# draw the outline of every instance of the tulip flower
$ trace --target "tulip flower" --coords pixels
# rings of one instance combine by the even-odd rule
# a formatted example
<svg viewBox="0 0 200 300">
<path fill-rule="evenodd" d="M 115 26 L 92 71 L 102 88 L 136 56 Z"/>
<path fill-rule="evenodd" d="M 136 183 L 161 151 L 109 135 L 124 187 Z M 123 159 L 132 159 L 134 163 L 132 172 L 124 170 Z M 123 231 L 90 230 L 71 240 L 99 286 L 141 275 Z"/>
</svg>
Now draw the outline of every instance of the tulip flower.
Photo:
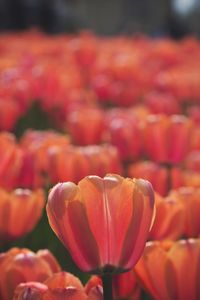
<svg viewBox="0 0 200 300">
<path fill-rule="evenodd" d="M 161 115 L 149 115 L 146 121 L 146 124 L 144 130 L 144 137 L 146 149 L 147 154 L 153 161 L 161 163 L 177 164 L 183 161 L 190 149 L 191 143 L 192 122 L 189 119 L 182 115 L 173 115 L 168 117 Z"/>
<path fill-rule="evenodd" d="M 16 187 L 18 174 L 22 163 L 22 152 L 20 148 L 18 146 L 16 142 L 15 136 L 12 134 L 4 132 L 3 132 L 1 133 L 0 134 L 0 142 L 1 146 L 0 151 L 0 186 L 9 189 Z"/>
<path fill-rule="evenodd" d="M 127 114 L 125 115 L 114 116 L 109 122 L 108 127 L 108 134 L 110 137 L 110 143 L 116 147 L 118 149 L 121 159 L 126 160 L 133 160 L 137 158 L 141 155 L 142 145 L 142 138 L 140 122 L 139 122 L 138 118 L 131 116 Z"/>
<path fill-rule="evenodd" d="M 17 189 L 11 192 L 8 192 L 1 188 L 0 189 L 0 240 L 12 240 L 20 237 L 26 234 L 32 230 L 40 219 L 45 202 L 44 195 L 43 191 L 39 189 L 34 191 L 26 189 Z"/>
<path fill-rule="evenodd" d="M 199 274 L 200 274 L 200 239 L 189 239 L 187 240 L 181 240 L 174 242 L 162 242 L 158 241 L 152 242 L 148 242 L 144 251 L 143 255 L 137 264 L 135 268 L 136 273 L 142 284 L 155 300 L 195 300 L 200 299 Z"/>
<path fill-rule="evenodd" d="M 141 179 L 134 179 L 124 178 L 118 175 L 110 174 L 102 178 L 95 176 L 89 176 L 84 178 L 76 185 L 71 182 L 59 183 L 51 190 L 48 198 L 47 209 L 47 213 L 50 225 L 55 233 L 69 251 L 72 257 L 81 270 L 92 273 L 101 274 L 103 279 L 105 299 L 112 299 L 112 294 L 105 294 L 105 284 L 104 279 L 108 274 L 120 272 L 131 269 L 136 263 L 142 253 L 152 222 L 154 210 L 154 197 L 153 190 L 149 182 Z"/>
<path fill-rule="evenodd" d="M 60 272 L 60 267 L 58 263 L 51 253 L 47 249 L 45 254 L 42 252 L 35 253 L 27 249 L 13 248 L 7 252 L 0 254 L 0 271 L 1 275 L 0 280 L 0 299 L 5 300 L 12 300 L 13 294 L 15 289 L 18 284 L 30 281 L 36 281 L 43 282 L 55 272 Z"/>
<path fill-rule="evenodd" d="M 89 164 L 89 173 L 85 174 L 87 175 L 91 174 L 95 174 L 101 177 L 102 177 L 108 172 L 121 174 L 122 170 L 122 166 L 120 160 L 117 149 L 114 146 L 107 144 L 99 146 L 97 145 L 93 145 L 84 147 L 80 147 L 79 149 L 82 154 L 87 160 Z"/>
<path fill-rule="evenodd" d="M 176 199 L 183 207 L 183 211 L 182 215 L 184 219 L 184 227 L 183 231 L 186 236 L 189 237 L 198 237 L 200 234 L 200 220 L 199 216 L 200 206 L 200 188 L 190 187 L 183 187 L 178 189 L 171 192 L 169 196 L 172 198 Z"/>
<path fill-rule="evenodd" d="M 183 206 L 177 198 L 171 194 L 166 197 L 165 198 L 160 196 L 159 194 L 155 194 L 156 213 L 155 220 L 149 235 L 149 240 L 161 240 L 165 239 L 174 240 L 181 237 L 184 231 L 184 208 Z"/>
<path fill-rule="evenodd" d="M 128 173 L 129 177 L 142 178 L 146 179 L 146 180 L 150 181 L 155 191 L 162 195 L 163 196 L 167 195 L 168 191 L 168 179 L 170 175 L 167 169 L 163 166 L 151 161 L 143 161 L 135 163 L 129 165 L 128 169 Z"/>
<path fill-rule="evenodd" d="M 76 111 L 72 111 L 72 112 L 68 114 L 67 122 L 68 124 L 67 128 L 68 128 L 74 142 L 75 143 L 79 145 L 83 145 L 98 144 L 102 141 L 103 137 L 104 129 L 104 113 L 100 109 L 94 108 L 85 108 Z"/>
<path fill-rule="evenodd" d="M 98 287 L 95 287 L 90 290 L 88 295 L 86 294 L 83 286 L 78 278 L 71 274 L 66 272 L 61 272 L 52 275 L 43 283 L 35 282 L 31 282 L 23 283 L 19 284 L 15 290 L 14 296 L 13 300 L 61 300 L 102 300 L 102 293 Z"/>
</svg>

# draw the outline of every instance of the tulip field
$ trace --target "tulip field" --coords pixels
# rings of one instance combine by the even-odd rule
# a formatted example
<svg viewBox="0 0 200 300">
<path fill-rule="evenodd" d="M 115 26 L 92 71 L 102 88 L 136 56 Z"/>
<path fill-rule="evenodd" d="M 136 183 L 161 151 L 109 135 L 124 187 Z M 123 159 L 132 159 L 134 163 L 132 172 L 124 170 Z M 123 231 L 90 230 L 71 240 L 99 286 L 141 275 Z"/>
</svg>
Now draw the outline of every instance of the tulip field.
<svg viewBox="0 0 200 300">
<path fill-rule="evenodd" d="M 200 40 L 190 36 L 178 41 L 165 37 L 157 39 L 141 35 L 133 36 L 99 37 L 90 32 L 49 36 L 34 30 L 21 33 L 0 34 L 0 300 L 196 300 L 200 300 L 200 68 Z"/>
</svg>

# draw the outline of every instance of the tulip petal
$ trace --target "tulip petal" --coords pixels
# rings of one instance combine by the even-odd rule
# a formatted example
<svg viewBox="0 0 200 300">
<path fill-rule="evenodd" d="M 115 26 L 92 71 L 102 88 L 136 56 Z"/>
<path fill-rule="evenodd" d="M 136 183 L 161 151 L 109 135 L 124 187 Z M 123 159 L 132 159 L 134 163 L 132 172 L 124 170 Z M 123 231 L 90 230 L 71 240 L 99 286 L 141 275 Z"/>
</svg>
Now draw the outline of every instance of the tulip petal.
<svg viewBox="0 0 200 300">
<path fill-rule="evenodd" d="M 129 269 L 133 267 L 139 258 L 145 246 L 146 241 L 151 225 L 154 212 L 154 197 L 153 190 L 151 184 L 147 181 L 139 179 L 135 181 L 135 183 L 132 197 L 133 205 L 132 217 L 125 238 L 120 260 L 120 265 L 122 265 Z"/>
</svg>

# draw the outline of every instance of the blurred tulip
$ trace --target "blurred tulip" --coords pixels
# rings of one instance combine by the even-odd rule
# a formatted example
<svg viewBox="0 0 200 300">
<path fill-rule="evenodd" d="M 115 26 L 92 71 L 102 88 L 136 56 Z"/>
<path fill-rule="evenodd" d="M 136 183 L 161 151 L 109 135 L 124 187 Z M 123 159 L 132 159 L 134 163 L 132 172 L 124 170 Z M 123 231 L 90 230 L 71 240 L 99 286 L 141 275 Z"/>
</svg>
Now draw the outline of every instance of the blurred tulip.
<svg viewBox="0 0 200 300">
<path fill-rule="evenodd" d="M 104 129 L 104 115 L 103 111 L 97 108 L 83 108 L 80 110 L 76 111 L 72 111 L 68 116 L 67 121 L 68 125 L 67 128 L 69 131 L 75 144 L 82 145 L 98 144 L 102 141 L 103 137 Z"/>
<path fill-rule="evenodd" d="M 142 138 L 140 122 L 139 122 L 138 118 L 135 118 L 126 114 L 127 115 L 117 116 L 113 117 L 109 122 L 108 127 L 108 134 L 110 138 L 110 143 L 115 146 L 118 150 L 121 158 L 123 160 L 133 160 L 141 156 L 142 148 Z"/>
<path fill-rule="evenodd" d="M 88 174 L 90 169 L 89 162 L 82 154 L 78 147 L 71 146 L 62 148 L 58 147 L 55 146 L 50 148 L 47 153 L 48 161 L 48 175 L 50 179 L 51 182 L 55 184 L 56 183 L 62 181 L 73 181 L 78 182 L 80 179 Z M 78 165 L 78 170 L 77 168 Z"/>
<path fill-rule="evenodd" d="M 168 93 L 153 92 L 151 93 L 146 95 L 144 100 L 147 106 L 150 110 L 152 114 L 162 114 L 169 115 L 181 113 L 181 108 L 180 104 L 176 101 L 176 99 L 172 94 Z"/>
<path fill-rule="evenodd" d="M 135 268 L 136 273 L 143 285 L 155 300 L 195 300 L 200 299 L 199 274 L 200 274 L 200 239 L 189 239 L 187 240 L 180 240 L 176 242 L 162 242 L 158 241 L 152 242 L 148 242 L 142 257 L 141 258 Z"/>
<path fill-rule="evenodd" d="M 178 189 L 171 192 L 169 196 L 177 201 L 181 202 L 180 203 L 183 207 L 183 212 L 182 214 L 184 218 L 184 231 L 183 229 L 184 234 L 188 237 L 198 237 L 200 234 L 200 220 L 199 216 L 200 206 L 200 188 L 188 187 L 183 187 Z"/>
<path fill-rule="evenodd" d="M 50 224 L 55 233 L 69 251 L 79 268 L 87 272 L 103 274 L 106 270 L 112 272 L 119 272 L 132 268 L 139 258 L 143 250 L 151 226 L 154 209 L 154 199 L 153 190 L 149 182 L 141 179 L 138 180 L 126 179 L 118 175 L 111 174 L 101 178 L 97 176 L 89 176 L 80 181 L 78 186 L 71 182 L 57 184 L 50 192 L 47 205 L 47 213 Z M 98 226 L 101 219 L 101 227 Z"/>
<path fill-rule="evenodd" d="M 152 185 L 155 191 L 156 191 L 163 196 L 167 195 L 169 187 L 168 186 L 169 171 L 163 166 L 151 161 L 142 161 L 132 164 L 130 164 L 128 170 L 128 176 L 130 177 L 139 178 L 143 178 L 151 182 Z"/>
<path fill-rule="evenodd" d="M 16 187 L 18 174 L 22 163 L 22 155 L 23 155 L 21 150 L 18 146 L 14 135 L 6 132 L 1 132 L 0 135 L 0 146 L 1 144 L 0 153 L 0 186 L 9 189 Z"/>
<path fill-rule="evenodd" d="M 187 169 L 192 170 L 196 172 L 200 172 L 200 150 L 198 150 L 190 152 L 185 161 L 185 163 L 184 163 Z"/>
<path fill-rule="evenodd" d="M 20 283 L 16 288 L 14 294 L 13 300 L 43 300 L 43 296 L 44 294 L 48 289 L 48 288 L 45 284 L 37 282 L 29 282 L 25 283 Z"/>
<path fill-rule="evenodd" d="M 44 255 L 41 253 L 35 253 L 27 249 L 13 248 L 7 252 L 0 254 L 0 271 L 1 275 L 0 280 L 0 294 L 2 300 L 11 300 L 15 289 L 18 284 L 23 283 L 30 281 L 36 281 L 43 282 L 56 271 L 56 272 L 60 272 L 60 267 L 56 261 L 54 257 L 52 259 L 52 254 L 48 251 L 44 256 L 50 256 L 49 259 L 41 257 Z M 52 264 L 47 261 L 55 260 L 54 265 L 52 270 Z"/>
<path fill-rule="evenodd" d="M 85 175 L 95 174 L 101 177 L 102 177 L 108 173 L 114 173 L 121 174 L 122 172 L 122 167 L 120 159 L 116 147 L 113 146 L 108 144 L 105 144 L 100 146 L 96 145 L 93 145 L 84 147 L 80 147 L 79 149 L 82 154 L 87 160 L 89 164 L 89 171 L 90 172 Z"/>
<path fill-rule="evenodd" d="M 156 162 L 176 165 L 184 160 L 190 149 L 191 145 L 191 137 L 192 123 L 189 119 L 182 115 L 173 115 L 169 117 L 162 115 L 151 115 L 147 118 L 144 130 L 144 141 L 146 149 L 146 152 L 149 158 Z"/>
<path fill-rule="evenodd" d="M 52 147 L 56 147 L 61 148 L 69 145 L 69 139 L 65 136 L 52 131 L 41 131 L 27 130 L 21 139 L 20 143 L 23 153 L 22 165 L 19 171 L 18 181 L 18 185 L 25 188 L 37 188 L 45 186 L 49 184 L 49 178 L 48 174 L 49 168 L 49 164 L 48 153 Z"/>
<path fill-rule="evenodd" d="M 61 299 L 78 300 L 86 300 L 87 297 L 84 291 L 84 289 L 79 279 L 70 273 L 62 272 L 53 275 L 44 282 L 47 285 L 48 289 L 44 295 L 44 297 L 43 295 L 44 300 L 57 300 Z"/>
<path fill-rule="evenodd" d="M 26 234 L 32 230 L 40 219 L 45 202 L 44 194 L 42 190 L 37 190 L 33 191 L 26 189 L 17 189 L 11 192 L 8 192 L 3 189 L 0 189 L 0 239 L 3 241 L 16 239 Z"/>
<path fill-rule="evenodd" d="M 38 282 L 31 282 L 23 283 L 19 284 L 15 290 L 15 292 L 13 300 L 72 300 L 103 300 L 102 296 L 102 292 L 96 287 L 90 290 L 88 295 L 86 294 L 82 285 L 79 279 L 73 275 L 69 273 L 65 272 L 61 272 L 55 274 L 51 276 L 42 284 Z"/>
<path fill-rule="evenodd" d="M 155 194 L 156 215 L 155 218 L 154 223 L 150 232 L 149 236 L 149 240 L 161 240 L 165 239 L 174 240 L 181 237 L 184 231 L 184 209 L 182 204 L 178 201 L 176 197 L 172 194 L 165 198 L 162 197 L 157 194 Z"/>
<path fill-rule="evenodd" d="M 136 163 L 130 164 L 128 168 L 128 176 L 136 178 L 143 178 L 151 182 L 153 187 L 159 194 L 163 196 L 167 196 L 171 189 L 176 189 L 180 187 L 187 186 L 200 187 L 200 175 L 198 169 L 193 171 L 191 167 L 188 168 L 164 166 L 163 164 L 159 164 L 151 161 L 142 161 Z M 198 165 L 195 166 L 198 168 Z"/>
<path fill-rule="evenodd" d="M 122 169 L 119 157 L 116 148 L 110 145 L 90 145 L 92 146 L 78 147 L 74 146 L 64 147 L 66 148 L 52 147 L 50 148 L 47 154 L 49 163 L 49 169 L 48 174 L 52 183 L 56 183 L 60 181 L 73 181 L 77 183 L 82 178 L 90 174 L 96 174 L 99 176 L 103 176 L 109 172 L 117 173 L 121 173 Z"/>
</svg>

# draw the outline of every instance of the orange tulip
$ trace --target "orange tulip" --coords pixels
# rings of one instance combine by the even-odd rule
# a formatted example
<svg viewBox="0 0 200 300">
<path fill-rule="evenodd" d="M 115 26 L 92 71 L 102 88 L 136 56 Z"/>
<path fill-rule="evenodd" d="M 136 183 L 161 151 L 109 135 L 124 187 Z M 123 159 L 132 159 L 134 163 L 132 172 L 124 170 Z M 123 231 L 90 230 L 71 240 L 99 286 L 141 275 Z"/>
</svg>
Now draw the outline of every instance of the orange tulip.
<svg viewBox="0 0 200 300">
<path fill-rule="evenodd" d="M 182 213 L 184 220 L 184 227 L 183 231 L 186 236 L 189 237 L 198 237 L 200 234 L 200 220 L 199 216 L 200 206 L 200 188 L 188 187 L 183 187 L 178 189 L 171 192 L 169 196 L 177 200 L 183 208 L 183 213 Z"/>
<path fill-rule="evenodd" d="M 148 242 L 143 255 L 136 266 L 135 270 L 141 282 L 155 300 L 196 300 L 200 299 L 200 288 L 199 284 L 200 274 L 200 239 L 190 239 L 186 240 L 180 240 L 176 242 L 161 242 L 157 241 L 153 242 Z"/>
<path fill-rule="evenodd" d="M 166 239 L 173 240 L 179 238 L 183 234 L 184 228 L 184 211 L 183 204 L 182 206 L 179 200 L 174 197 L 170 194 L 168 197 L 164 198 L 160 196 L 158 195 L 160 194 L 155 194 L 156 213 L 155 220 L 149 235 L 149 240 L 161 240 Z"/>
<path fill-rule="evenodd" d="M 69 273 L 63 272 L 55 274 L 50 277 L 42 284 L 38 282 L 31 282 L 23 283 L 19 284 L 15 290 L 14 296 L 13 300 L 62 300 L 103 300 L 102 295 L 102 291 L 97 287 L 95 287 L 90 290 L 88 296 L 85 292 L 84 288 L 81 283 L 79 279 L 73 275 Z"/>
<path fill-rule="evenodd" d="M 167 117 L 163 115 L 150 115 L 147 117 L 146 124 L 144 130 L 144 141 L 145 139 L 146 152 L 150 159 L 157 162 L 163 163 L 176 164 L 181 162 L 184 160 L 190 149 L 191 143 L 191 136 L 192 124 L 191 120 L 182 115 L 174 115 Z"/>
<path fill-rule="evenodd" d="M 68 115 L 68 128 L 74 142 L 79 145 L 82 145 L 97 144 L 101 142 L 103 138 L 104 128 L 104 115 L 103 111 L 97 108 L 82 108 L 81 110 L 73 111 Z"/>
<path fill-rule="evenodd" d="M 155 191 L 156 191 L 163 196 L 165 196 L 168 192 L 168 180 L 169 176 L 168 171 L 165 167 L 151 161 L 142 161 L 132 164 L 130 164 L 128 169 L 128 173 L 129 177 L 142 178 L 146 179 L 146 180 L 150 181 Z"/>
<path fill-rule="evenodd" d="M 4 132 L 0 133 L 0 146 L 1 144 L 0 153 L 0 186 L 10 189 L 16 187 L 18 174 L 22 163 L 22 152 L 20 148 L 18 146 L 16 142 L 15 137 L 13 134 L 12 134 Z"/>
<path fill-rule="evenodd" d="M 50 276 L 56 271 L 56 272 L 60 271 L 60 267 L 56 260 L 48 250 L 46 250 L 45 257 L 43 252 L 35 253 L 27 249 L 13 248 L 7 252 L 0 255 L 0 271 L 1 275 L 0 280 L 0 300 L 11 300 L 15 289 L 18 284 L 30 281 L 37 281 L 42 282 Z"/>
<path fill-rule="evenodd" d="M 121 174 L 122 170 L 122 168 L 117 149 L 115 147 L 108 144 L 104 144 L 106 145 L 97 146 L 99 145 L 93 145 L 84 147 L 80 147 L 79 149 L 82 154 L 87 160 L 89 164 L 89 171 L 90 172 L 85 175 L 95 174 L 101 177 L 105 176 L 105 174 L 109 172 L 112 173 L 116 173 Z"/>
<path fill-rule="evenodd" d="M 42 212 L 45 202 L 44 194 L 42 190 L 37 190 L 33 191 L 26 189 L 17 189 L 11 192 L 8 192 L 3 189 L 0 189 L 0 240 L 10 240 L 18 238 L 26 234 L 32 230 L 39 220 L 42 214 Z"/>
<path fill-rule="evenodd" d="M 121 159 L 126 160 L 133 160 L 137 158 L 141 155 L 142 147 L 142 138 L 140 122 L 137 117 L 132 116 L 134 115 L 128 115 L 128 113 L 124 114 L 121 111 L 121 114 L 112 116 L 110 118 L 108 126 L 108 136 L 110 136 L 110 142 L 118 149 Z"/>
<path fill-rule="evenodd" d="M 128 177 L 143 178 L 151 182 L 153 187 L 160 195 L 165 196 L 169 193 L 171 189 L 176 189 L 180 187 L 187 186 L 200 187 L 200 175 L 198 171 L 197 173 L 198 168 L 198 164 L 196 164 L 196 168 L 194 171 L 189 168 L 175 167 L 167 167 L 157 163 L 150 161 L 143 161 L 131 164 L 130 164 L 128 168 Z"/>
<path fill-rule="evenodd" d="M 154 209 L 154 197 L 153 190 L 149 182 L 141 179 L 138 180 L 134 179 L 124 178 L 118 175 L 110 174 L 102 178 L 95 176 L 87 176 L 76 185 L 72 182 L 60 183 L 55 186 L 50 192 L 47 205 L 47 213 L 50 225 L 55 233 L 69 251 L 77 265 L 84 271 L 101 274 L 109 270 L 110 271 L 120 272 L 132 268 L 139 258 L 144 248 L 147 237 L 151 226 Z"/>
</svg>

